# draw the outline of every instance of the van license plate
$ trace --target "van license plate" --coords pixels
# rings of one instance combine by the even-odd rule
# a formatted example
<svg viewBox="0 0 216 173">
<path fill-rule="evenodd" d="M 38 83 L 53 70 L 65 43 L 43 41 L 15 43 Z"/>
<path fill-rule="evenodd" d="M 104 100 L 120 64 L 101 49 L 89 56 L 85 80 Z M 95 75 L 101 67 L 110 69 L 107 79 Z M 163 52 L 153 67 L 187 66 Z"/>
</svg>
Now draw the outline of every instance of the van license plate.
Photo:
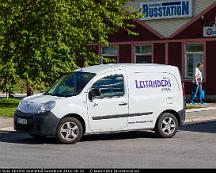
<svg viewBox="0 0 216 173">
<path fill-rule="evenodd" d="M 18 118 L 17 121 L 18 125 L 19 124 L 27 125 L 27 120 L 25 119 Z"/>
</svg>

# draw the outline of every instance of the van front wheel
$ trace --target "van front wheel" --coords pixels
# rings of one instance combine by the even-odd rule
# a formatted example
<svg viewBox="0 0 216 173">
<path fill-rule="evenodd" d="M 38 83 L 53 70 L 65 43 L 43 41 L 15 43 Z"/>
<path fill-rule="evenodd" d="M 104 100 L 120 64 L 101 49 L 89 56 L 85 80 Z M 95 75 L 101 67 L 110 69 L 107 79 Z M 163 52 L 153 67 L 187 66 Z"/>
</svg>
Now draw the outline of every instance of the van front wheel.
<svg viewBox="0 0 216 173">
<path fill-rule="evenodd" d="M 60 121 L 57 128 L 56 136 L 57 140 L 61 143 L 70 144 L 74 144 L 80 140 L 83 134 L 83 129 L 82 125 L 79 120 L 75 119 L 77 118 L 70 117 L 66 117 L 61 120 Z"/>
<path fill-rule="evenodd" d="M 158 136 L 164 138 L 169 138 L 173 137 L 176 133 L 178 128 L 178 123 L 177 119 L 173 114 L 169 113 L 165 113 L 161 114 L 157 121 L 155 129 L 155 131 L 157 135 Z"/>
</svg>

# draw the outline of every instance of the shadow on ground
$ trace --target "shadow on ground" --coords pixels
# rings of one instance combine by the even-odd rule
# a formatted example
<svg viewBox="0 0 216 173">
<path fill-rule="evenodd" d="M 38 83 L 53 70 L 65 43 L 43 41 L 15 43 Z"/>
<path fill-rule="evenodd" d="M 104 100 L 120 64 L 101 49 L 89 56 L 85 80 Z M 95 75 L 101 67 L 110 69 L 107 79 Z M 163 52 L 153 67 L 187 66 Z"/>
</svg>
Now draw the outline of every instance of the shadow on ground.
<svg viewBox="0 0 216 173">
<path fill-rule="evenodd" d="M 98 134 L 85 136 L 82 138 L 80 142 L 92 141 L 111 140 L 125 140 L 129 139 L 148 138 L 153 138 L 151 139 L 157 138 L 154 132 L 148 131 L 142 132 L 144 131 L 139 131 L 141 132 L 126 132 L 122 133 L 106 134 Z M 0 130 L 0 142 L 12 143 L 23 144 L 58 144 L 57 140 L 53 138 L 48 138 L 37 140 L 28 135 L 28 134 L 16 132 L 1 132 Z"/>
<path fill-rule="evenodd" d="M 138 132 L 128 132 L 120 133 L 108 134 L 92 135 L 84 136 L 81 141 L 81 142 L 92 141 L 99 141 L 104 140 L 102 141 L 117 140 L 138 139 L 144 139 L 146 138 L 158 140 L 154 132 L 150 131 L 140 131 Z M 58 144 L 58 142 L 53 138 L 48 138 L 41 140 L 36 140 L 27 134 L 23 133 L 15 132 L 6 132 L 0 131 L 0 142 L 12 143 L 25 144 L 31 144 L 35 145 L 40 144 Z M 216 121 L 211 121 L 213 122 L 207 122 L 198 124 L 188 125 L 184 125 L 186 126 L 180 128 L 180 131 L 186 131 L 204 133 L 216 133 Z"/>
<path fill-rule="evenodd" d="M 181 131 L 188 131 L 193 132 L 208 133 L 216 133 L 216 121 L 208 121 L 210 122 L 205 122 L 197 124 L 194 124 L 186 125 L 180 128 Z"/>
</svg>

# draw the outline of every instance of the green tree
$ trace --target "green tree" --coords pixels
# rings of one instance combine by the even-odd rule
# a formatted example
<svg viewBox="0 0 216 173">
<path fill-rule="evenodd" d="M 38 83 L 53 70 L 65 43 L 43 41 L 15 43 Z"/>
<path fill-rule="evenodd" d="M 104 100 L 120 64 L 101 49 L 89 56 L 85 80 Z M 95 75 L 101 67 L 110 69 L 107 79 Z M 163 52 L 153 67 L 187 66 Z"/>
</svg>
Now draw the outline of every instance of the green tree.
<svg viewBox="0 0 216 173">
<path fill-rule="evenodd" d="M 131 34 L 135 34 L 131 31 L 132 25 L 127 22 L 139 17 L 139 12 L 129 12 L 124 8 L 128 0 L 1 0 L 0 3 L 0 62 L 4 62 L 1 74 L 6 77 L 1 77 L 1 80 L 10 76 L 13 72 L 11 85 L 15 82 L 17 78 L 21 79 L 25 84 L 29 92 L 43 83 L 48 83 L 52 82 L 62 74 L 73 70 L 80 65 L 86 66 L 98 63 L 99 59 L 94 50 L 93 44 L 109 45 L 108 36 L 113 33 L 117 32 L 121 29 L 127 30 Z M 6 84 L 9 81 L 5 79 Z M 6 69 L 8 69 L 8 74 Z"/>
<path fill-rule="evenodd" d="M 0 72 L 1 70 L 0 77 L 1 81 L 0 82 L 0 90 L 4 92 L 5 94 L 6 92 L 6 96 L 8 99 L 9 95 L 13 93 L 14 85 L 15 83 L 16 85 L 17 81 L 16 71 L 14 67 L 14 64 L 10 62 L 7 62 L 5 65 L 1 66 L 0 67 Z"/>
</svg>

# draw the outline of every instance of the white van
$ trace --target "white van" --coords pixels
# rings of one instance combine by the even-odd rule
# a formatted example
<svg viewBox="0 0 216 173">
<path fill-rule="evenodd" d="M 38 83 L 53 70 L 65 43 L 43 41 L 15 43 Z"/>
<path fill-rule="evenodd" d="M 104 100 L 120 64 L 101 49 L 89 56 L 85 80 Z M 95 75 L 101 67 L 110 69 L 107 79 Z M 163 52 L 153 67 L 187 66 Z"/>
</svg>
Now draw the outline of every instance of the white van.
<svg viewBox="0 0 216 173">
<path fill-rule="evenodd" d="M 98 65 L 79 69 L 60 78 L 46 93 L 34 95 L 23 99 L 18 106 L 14 118 L 14 122 L 15 130 L 28 133 L 32 136 L 36 138 L 51 136 L 56 137 L 59 142 L 64 143 L 75 143 L 79 141 L 83 135 L 99 133 L 145 130 L 145 129 L 154 130 L 160 137 L 169 138 L 175 135 L 179 125 L 183 124 L 185 119 L 184 98 L 183 86 L 178 68 L 173 66 L 152 64 L 109 64 L 105 65 Z"/>
</svg>

